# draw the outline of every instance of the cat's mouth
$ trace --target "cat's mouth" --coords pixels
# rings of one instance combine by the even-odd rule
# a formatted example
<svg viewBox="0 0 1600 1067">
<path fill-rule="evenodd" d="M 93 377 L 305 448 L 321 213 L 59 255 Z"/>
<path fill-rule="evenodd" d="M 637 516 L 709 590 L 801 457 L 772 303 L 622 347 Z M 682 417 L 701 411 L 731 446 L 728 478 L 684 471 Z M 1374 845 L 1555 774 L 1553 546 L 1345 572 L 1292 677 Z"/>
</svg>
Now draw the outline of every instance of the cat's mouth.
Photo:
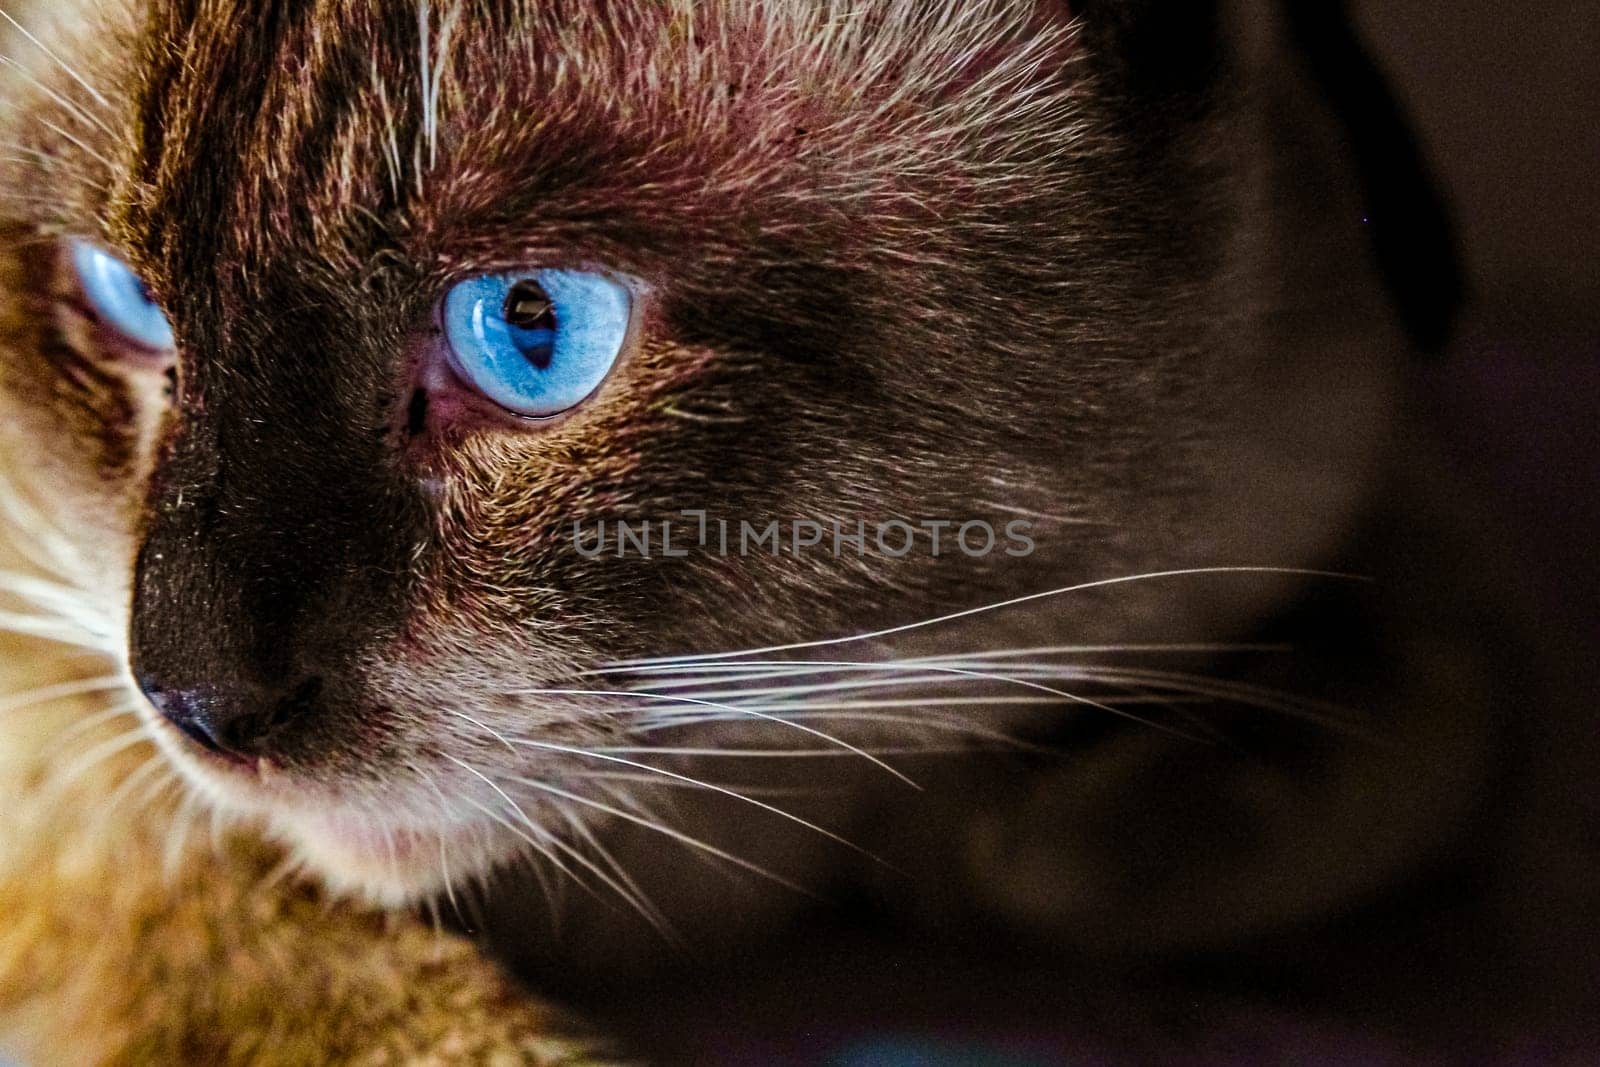
<svg viewBox="0 0 1600 1067">
<path fill-rule="evenodd" d="M 517 839 L 506 826 L 485 816 L 446 809 L 439 797 L 416 798 L 398 788 L 389 803 L 378 804 L 371 796 L 347 797 L 336 788 L 307 782 L 265 758 L 249 761 L 216 754 L 196 745 L 158 714 L 145 717 L 162 751 L 197 791 L 216 807 L 258 823 L 333 892 L 385 907 L 405 906 L 452 890 L 454 879 L 464 879 L 494 866 L 516 851 Z"/>
</svg>

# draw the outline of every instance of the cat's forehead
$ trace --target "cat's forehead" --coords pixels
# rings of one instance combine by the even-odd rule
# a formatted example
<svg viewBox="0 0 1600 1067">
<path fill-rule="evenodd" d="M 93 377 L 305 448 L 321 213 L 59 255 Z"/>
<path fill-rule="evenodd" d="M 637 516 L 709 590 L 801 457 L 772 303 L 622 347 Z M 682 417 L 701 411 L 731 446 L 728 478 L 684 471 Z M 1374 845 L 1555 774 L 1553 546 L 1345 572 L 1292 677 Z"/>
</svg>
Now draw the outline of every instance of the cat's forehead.
<svg viewBox="0 0 1600 1067">
<path fill-rule="evenodd" d="M 1043 24 L 1030 6 L 998 2 L 616 0 L 459 2 L 342 0 L 263 4 L 234 0 L 158 0 L 101 42 L 112 83 L 127 87 L 106 121 L 124 139 L 95 152 L 111 162 L 108 229 L 154 271 L 209 278 L 219 262 L 262 271 L 278 256 L 320 257 L 336 270 L 356 270 L 382 247 L 425 267 L 578 256 L 630 267 L 630 257 L 679 256 L 689 241 L 710 259 L 747 255 L 773 240 L 827 240 L 827 224 L 921 213 L 939 192 L 1030 181 L 1024 151 L 1009 160 L 1003 132 L 1011 119 L 1067 118 L 1069 94 L 1060 71 L 1072 34 L 1065 22 Z"/>
</svg>

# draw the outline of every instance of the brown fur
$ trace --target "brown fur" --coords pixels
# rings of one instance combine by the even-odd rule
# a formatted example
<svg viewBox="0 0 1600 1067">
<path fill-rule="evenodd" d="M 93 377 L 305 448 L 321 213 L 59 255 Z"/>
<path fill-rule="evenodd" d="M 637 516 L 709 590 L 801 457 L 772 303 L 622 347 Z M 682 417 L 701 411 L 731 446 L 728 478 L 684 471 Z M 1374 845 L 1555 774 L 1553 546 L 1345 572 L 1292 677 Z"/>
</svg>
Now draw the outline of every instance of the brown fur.
<svg viewBox="0 0 1600 1067">
<path fill-rule="evenodd" d="M 1339 124 L 1290 53 L 1275 5 L 1225 3 L 1213 80 L 1156 97 L 1117 63 L 1118 20 L 1069 22 L 1060 6 L 913 0 L 438 5 L 335 0 L 293 4 L 163 0 L 112 6 L 47 38 L 96 90 L 30 51 L 12 82 L 0 260 L 9 469 L 65 530 L 106 649 L 131 645 L 134 670 L 279 695 L 313 674 L 322 688 L 262 750 L 257 774 L 219 772 L 143 705 L 141 719 L 204 800 L 265 829 L 334 890 L 395 905 L 455 892 L 488 898 L 490 934 L 506 957 L 544 980 L 610 986 L 682 962 L 651 926 L 672 925 L 708 957 L 793 922 L 805 899 L 740 871 L 867 893 L 896 915 L 997 925 L 1102 958 L 1219 950 L 1282 935 L 1439 870 L 1477 817 L 1501 731 L 1476 634 L 1432 626 L 1405 598 L 1422 589 L 1475 605 L 1450 578 L 1403 580 L 1412 540 L 1445 528 L 1414 459 L 1396 459 L 1407 345 L 1375 272 Z M 1198 723 L 1236 743 L 1198 747 L 1180 718 L 1113 730 L 1079 699 L 1042 711 L 1000 702 L 1007 685 L 964 689 L 995 701 L 974 715 L 840 724 L 836 745 L 902 750 L 1020 735 L 1056 746 L 1051 756 L 905 757 L 929 790 L 915 797 L 867 760 L 783 760 L 759 785 L 813 787 L 791 810 L 886 857 L 895 879 L 830 838 L 706 791 L 679 798 L 669 822 L 736 863 L 726 892 L 689 845 L 637 824 L 666 810 L 665 790 L 598 780 L 594 747 L 651 743 L 639 700 L 586 673 L 629 658 L 780 645 L 879 629 L 1095 579 L 1228 564 L 1371 571 L 1400 593 L 1330 593 L 1330 579 L 1266 570 L 1128 582 L 802 656 L 864 661 L 1057 645 L 1222 642 L 1264 633 L 1305 646 L 1289 670 L 1199 662 L 1200 669 L 1323 699 L 1308 725 L 1262 715 Z M 634 343 L 594 399 L 533 432 L 483 414 L 407 423 L 412 376 L 430 346 L 437 297 L 455 278 L 531 264 L 603 268 L 644 282 Z M 1024 562 L 963 556 L 585 559 L 569 543 L 573 521 L 667 519 L 694 507 L 741 519 L 1037 518 L 1040 552 Z M 175 375 L 126 363 L 70 304 L 71 282 L 52 239 L 66 233 L 99 239 L 138 269 L 177 327 Z M 364 972 L 362 920 L 305 926 L 267 894 L 267 920 L 236 935 L 351 946 L 325 973 Z M 671 732 L 686 746 L 816 747 L 819 737 L 764 720 Z M 440 984 L 500 1004 L 501 989 L 455 954 Z M 224 873 L 194 875 L 202 906 L 247 893 Z M 392 850 L 363 855 L 333 830 L 355 818 Z M 411 926 L 370 978 L 416 963 Z M 603 898 L 532 886 L 555 867 Z M 721 774 L 715 758 L 660 763 L 699 778 Z M 952 690 L 936 679 L 893 693 L 931 702 Z M 1327 704 L 1358 712 L 1352 731 L 1329 729 Z M 1361 635 L 1393 622 L 1397 632 L 1373 651 Z M 616 896 L 648 901 L 618 916 Z"/>
<path fill-rule="evenodd" d="M 149 788 L 117 791 L 127 774 L 159 757 L 146 745 L 70 784 L 59 781 L 60 736 L 95 707 L 80 701 L 8 715 L 0 729 L 5 754 L 0 779 L 6 800 L 6 833 L 0 855 L 0 1045 L 26 1062 L 71 1064 L 194 1063 L 510 1063 L 567 1064 L 601 1062 L 598 1049 L 557 1013 L 537 1005 L 503 979 L 465 943 L 412 920 L 361 912 L 268 877 L 277 858 L 255 842 L 233 839 L 214 851 L 199 833 L 175 850 L 174 804 L 150 802 Z M 57 656 L 13 640 L 6 657 L 33 660 L 32 681 L 82 674 Z M 74 735 L 84 744 L 102 743 L 116 730 Z M 122 802 L 108 811 L 108 796 Z"/>
</svg>

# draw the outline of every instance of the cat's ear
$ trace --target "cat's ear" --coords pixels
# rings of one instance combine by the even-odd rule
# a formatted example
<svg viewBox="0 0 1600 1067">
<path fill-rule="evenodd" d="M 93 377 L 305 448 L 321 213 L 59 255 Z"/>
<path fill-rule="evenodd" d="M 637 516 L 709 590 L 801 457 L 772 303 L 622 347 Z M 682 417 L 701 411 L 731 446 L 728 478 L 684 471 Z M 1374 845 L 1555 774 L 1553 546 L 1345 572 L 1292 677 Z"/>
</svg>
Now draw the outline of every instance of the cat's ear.
<svg viewBox="0 0 1600 1067">
<path fill-rule="evenodd" d="M 1082 43 L 1098 73 L 1118 95 L 1133 102 L 1140 125 L 1157 132 L 1183 124 L 1205 106 L 1219 80 L 1226 79 L 1241 37 L 1266 32 L 1338 120 L 1362 186 L 1366 218 L 1379 268 L 1413 343 L 1422 351 L 1435 352 L 1445 347 L 1464 297 L 1465 284 L 1451 215 L 1432 175 L 1415 129 L 1359 34 L 1346 0 L 1051 0 L 1081 20 Z"/>
<path fill-rule="evenodd" d="M 1419 350 L 1432 354 L 1441 351 L 1449 341 L 1467 289 L 1453 219 L 1429 166 L 1420 136 L 1357 31 L 1346 0 L 1281 0 L 1290 45 L 1299 55 L 1311 80 L 1340 119 L 1360 176 L 1377 261 L 1406 329 Z"/>
</svg>

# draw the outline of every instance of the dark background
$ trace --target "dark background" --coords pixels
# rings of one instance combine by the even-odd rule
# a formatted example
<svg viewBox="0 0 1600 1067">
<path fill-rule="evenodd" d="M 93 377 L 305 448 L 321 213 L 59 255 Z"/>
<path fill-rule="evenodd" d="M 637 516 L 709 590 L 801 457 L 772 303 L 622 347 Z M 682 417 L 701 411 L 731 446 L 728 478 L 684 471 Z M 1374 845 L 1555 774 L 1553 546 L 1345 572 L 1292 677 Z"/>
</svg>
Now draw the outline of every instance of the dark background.
<svg viewBox="0 0 1600 1067">
<path fill-rule="evenodd" d="M 1600 335 L 1600 2 L 1442 3 L 1413 0 L 1363 0 L 1352 5 L 1364 35 L 1420 135 L 1439 184 L 1452 206 L 1470 288 L 1469 303 L 1445 360 L 1425 373 L 1423 394 L 1442 426 L 1452 458 L 1511 537 L 1542 621 L 1537 637 L 1570 646 L 1582 663 L 1600 652 Z"/>
</svg>

